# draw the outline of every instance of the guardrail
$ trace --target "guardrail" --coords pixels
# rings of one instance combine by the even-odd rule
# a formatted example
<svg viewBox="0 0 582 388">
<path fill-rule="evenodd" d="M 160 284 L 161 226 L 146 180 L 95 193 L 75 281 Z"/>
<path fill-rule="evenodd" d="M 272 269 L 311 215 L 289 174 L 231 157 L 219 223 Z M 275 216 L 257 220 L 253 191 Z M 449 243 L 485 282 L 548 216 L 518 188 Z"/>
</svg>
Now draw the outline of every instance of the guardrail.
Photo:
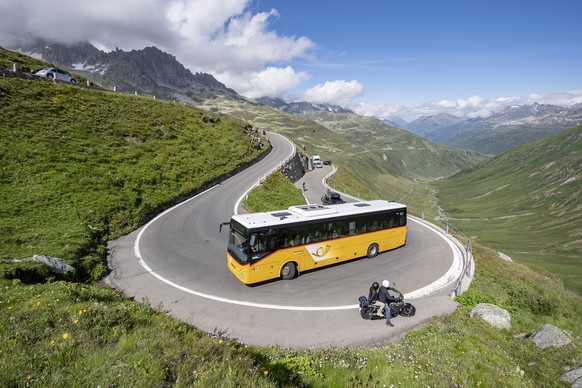
<svg viewBox="0 0 582 388">
<path fill-rule="evenodd" d="M 459 247 L 463 257 L 463 269 L 461 275 L 456 283 L 455 290 L 455 295 L 458 296 L 464 292 L 469 287 L 474 275 L 474 263 L 472 243 L 471 239 L 467 236 L 459 229 L 442 218 L 442 216 L 435 216 L 423 210 L 416 209 L 412 207 L 413 210 L 420 211 L 422 222 L 429 223 L 436 228 L 437 228 L 454 243 Z M 466 244 L 461 243 L 450 231 L 454 231 L 454 234 L 466 240 Z M 427 215 L 432 220 L 427 222 Z"/>
</svg>

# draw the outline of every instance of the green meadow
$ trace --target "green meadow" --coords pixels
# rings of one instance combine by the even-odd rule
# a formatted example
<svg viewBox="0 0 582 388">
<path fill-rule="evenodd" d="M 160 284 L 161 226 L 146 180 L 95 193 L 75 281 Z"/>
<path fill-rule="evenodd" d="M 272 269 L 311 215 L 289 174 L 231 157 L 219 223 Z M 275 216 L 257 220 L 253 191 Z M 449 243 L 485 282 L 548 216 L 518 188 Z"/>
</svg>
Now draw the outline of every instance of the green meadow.
<svg viewBox="0 0 582 388">
<path fill-rule="evenodd" d="M 261 348 L 241 344 L 226 331 L 203 332 L 172 317 L 166 306 L 151 306 L 147 300 L 133 301 L 97 282 L 105 272 L 106 242 L 135 229 L 155 214 L 251 162 L 267 148 L 265 141 L 245 122 L 179 104 L 53 83 L 0 78 L 0 267 L 2 271 L 0 305 L 0 386 L 91 386 L 188 387 L 192 386 L 293 387 L 361 387 L 568 386 L 559 379 L 566 369 L 580 367 L 582 302 L 579 295 L 565 288 L 561 279 L 546 270 L 500 260 L 494 240 L 506 225 L 498 223 L 489 232 L 468 221 L 462 231 L 474 237 L 475 278 L 469 291 L 456 299 L 461 304 L 455 313 L 412 331 L 391 345 L 373 348 L 329 348 L 302 350 L 277 347 Z M 579 226 L 571 183 L 565 174 L 541 191 L 516 177 L 540 176 L 539 183 L 551 180 L 557 172 L 548 158 L 524 174 L 500 178 L 484 175 L 464 186 L 458 176 L 450 178 L 451 188 L 458 178 L 458 192 L 437 185 L 437 198 L 456 225 L 471 214 L 476 220 L 520 210 L 527 216 L 532 200 L 519 202 L 520 197 L 504 196 L 503 186 L 512 184 L 524 196 L 534 194 L 555 212 L 544 213 L 550 221 L 540 216 L 505 231 L 505 237 L 526 230 L 532 223 L 547 232 L 533 236 L 561 247 L 558 253 L 575 254 L 577 247 L 566 235 Z M 368 158 L 360 145 L 351 144 L 321 125 L 284 116 L 279 125 L 292 123 L 298 131 L 292 135 L 300 149 L 324 151 L 342 168 L 334 181 L 371 197 L 412 198 L 418 209 L 431 202 L 432 188 L 425 183 L 438 177 L 413 178 L 395 174 L 381 154 Z M 246 205 L 262 211 L 296 204 L 301 193 L 277 173 L 250 195 Z M 512 329 L 498 330 L 467 314 L 472 307 L 483 302 L 496 304 L 512 313 Z M 572 344 L 559 349 L 538 349 L 528 336 L 547 323 L 555 324 L 574 340 Z M 17 261 L 33 254 L 44 254 L 63 258 L 77 270 L 73 276 L 54 275 L 40 265 Z M 259 121 L 249 114 L 249 121 L 259 132 L 279 119 Z M 548 142 L 535 152 L 526 149 L 531 158 L 549 147 L 560 148 Z M 564 148 L 580 136 L 575 131 L 559 145 Z M 458 194 L 481 183 L 489 183 L 469 195 Z M 506 237 L 500 245 L 509 254 L 512 240 Z M 479 174 L 493 165 L 484 165 L 465 174 Z M 496 194 L 500 212 L 486 198 Z M 577 153 L 563 149 L 564 159 L 571 160 Z M 536 244 L 531 250 L 543 257 L 543 248 Z M 327 141 L 314 141 L 320 131 Z M 512 199 L 512 205 L 500 204 L 503 198 Z M 571 222 L 569 227 L 560 226 L 559 219 Z M 386 195 L 381 191 L 387 185 L 394 185 Z M 506 167 L 489 174 L 508 172 Z"/>
</svg>

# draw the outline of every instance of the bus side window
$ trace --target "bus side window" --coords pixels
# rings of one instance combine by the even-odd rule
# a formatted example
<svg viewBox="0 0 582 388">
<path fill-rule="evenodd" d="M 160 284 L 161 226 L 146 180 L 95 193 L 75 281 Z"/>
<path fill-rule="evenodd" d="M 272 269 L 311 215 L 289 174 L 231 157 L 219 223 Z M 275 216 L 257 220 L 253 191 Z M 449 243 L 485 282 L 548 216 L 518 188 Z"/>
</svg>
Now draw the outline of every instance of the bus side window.
<svg viewBox="0 0 582 388">
<path fill-rule="evenodd" d="M 358 223 L 358 228 L 360 232 L 361 233 L 366 233 L 367 231 L 367 223 L 365 219 L 359 219 L 357 225 Z"/>
<path fill-rule="evenodd" d="M 356 226 L 356 222 L 354 221 L 350 221 L 349 224 L 349 235 L 352 235 L 357 233 Z"/>
<path fill-rule="evenodd" d="M 314 242 L 318 242 L 322 240 L 322 238 L 321 234 L 319 230 L 315 230 L 313 240 Z"/>
<path fill-rule="evenodd" d="M 269 237 L 268 235 L 267 246 L 267 251 L 272 252 L 270 251 L 275 251 L 277 248 L 277 236 L 275 235 L 270 235 Z"/>
</svg>

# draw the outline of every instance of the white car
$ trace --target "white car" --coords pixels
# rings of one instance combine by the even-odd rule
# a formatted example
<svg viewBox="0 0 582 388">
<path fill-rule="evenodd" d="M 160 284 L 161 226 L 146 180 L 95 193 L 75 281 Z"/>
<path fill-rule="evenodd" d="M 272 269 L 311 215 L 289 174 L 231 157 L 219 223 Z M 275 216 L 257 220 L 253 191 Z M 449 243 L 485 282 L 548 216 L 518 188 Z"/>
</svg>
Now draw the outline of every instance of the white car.
<svg viewBox="0 0 582 388">
<path fill-rule="evenodd" d="M 62 70 L 61 70 L 57 68 L 43 68 L 35 73 L 35 75 L 45 77 L 49 79 L 54 79 L 61 80 L 69 82 L 77 82 L 76 79 L 71 76 Z"/>
</svg>

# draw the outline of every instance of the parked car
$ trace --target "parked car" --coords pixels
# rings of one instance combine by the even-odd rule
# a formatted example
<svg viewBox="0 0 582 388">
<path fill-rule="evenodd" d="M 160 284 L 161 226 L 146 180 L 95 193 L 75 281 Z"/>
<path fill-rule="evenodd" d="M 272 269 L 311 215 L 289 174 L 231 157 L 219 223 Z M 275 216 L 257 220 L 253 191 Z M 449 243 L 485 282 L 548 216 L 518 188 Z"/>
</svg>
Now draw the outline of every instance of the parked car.
<svg viewBox="0 0 582 388">
<path fill-rule="evenodd" d="M 341 204 L 346 202 L 342 199 L 339 193 L 329 190 L 327 192 L 321 199 L 322 204 L 326 205 Z"/>
<path fill-rule="evenodd" d="M 43 77 L 45 77 L 48 79 L 54 79 L 61 80 L 69 82 L 77 82 L 76 79 L 62 70 L 57 68 L 43 68 L 35 73 L 35 75 Z"/>
<path fill-rule="evenodd" d="M 324 160 L 323 163 L 323 165 L 330 165 L 332 164 L 331 160 Z"/>
</svg>

